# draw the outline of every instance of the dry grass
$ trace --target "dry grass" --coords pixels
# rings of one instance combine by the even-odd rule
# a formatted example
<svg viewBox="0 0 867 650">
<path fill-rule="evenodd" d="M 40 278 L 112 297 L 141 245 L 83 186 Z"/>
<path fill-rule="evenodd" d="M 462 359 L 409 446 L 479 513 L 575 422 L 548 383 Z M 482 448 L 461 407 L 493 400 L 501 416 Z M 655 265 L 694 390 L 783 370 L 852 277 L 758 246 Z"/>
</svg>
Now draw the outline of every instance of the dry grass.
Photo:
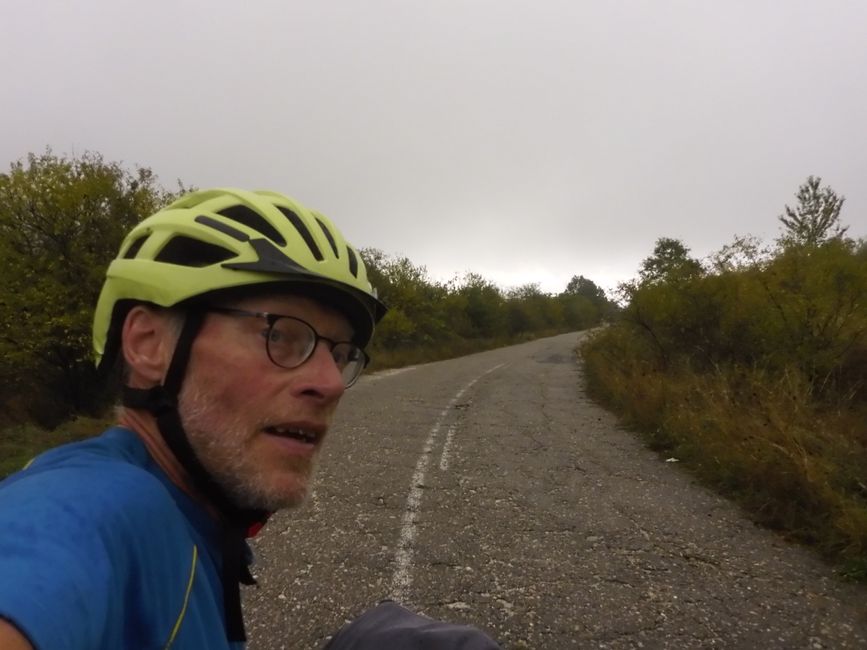
<svg viewBox="0 0 867 650">
<path fill-rule="evenodd" d="M 702 480 L 743 504 L 757 521 L 817 548 L 826 556 L 841 563 L 848 576 L 867 581 L 867 447 L 864 434 L 867 408 L 842 400 L 837 404 L 819 403 L 813 396 L 810 383 L 793 368 L 772 376 L 758 369 L 719 369 L 709 373 L 697 373 L 685 365 L 662 370 L 639 360 L 645 357 L 620 332 L 608 330 L 596 336 L 581 349 L 592 393 L 645 435 L 651 447 L 681 460 Z"/>
</svg>

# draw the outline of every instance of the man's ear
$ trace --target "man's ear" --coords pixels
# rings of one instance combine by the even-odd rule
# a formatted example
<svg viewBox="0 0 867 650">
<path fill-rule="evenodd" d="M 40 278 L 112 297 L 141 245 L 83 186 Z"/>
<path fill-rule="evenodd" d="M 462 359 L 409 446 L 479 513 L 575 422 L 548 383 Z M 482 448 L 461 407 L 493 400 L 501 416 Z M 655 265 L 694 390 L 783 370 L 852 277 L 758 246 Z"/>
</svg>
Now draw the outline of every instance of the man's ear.
<svg viewBox="0 0 867 650">
<path fill-rule="evenodd" d="M 155 310 L 145 305 L 136 305 L 127 313 L 123 326 L 121 336 L 122 354 L 129 372 L 131 386 L 143 381 L 147 387 L 160 384 L 164 378 L 173 354 L 177 336 L 170 317 L 167 313 Z"/>
</svg>

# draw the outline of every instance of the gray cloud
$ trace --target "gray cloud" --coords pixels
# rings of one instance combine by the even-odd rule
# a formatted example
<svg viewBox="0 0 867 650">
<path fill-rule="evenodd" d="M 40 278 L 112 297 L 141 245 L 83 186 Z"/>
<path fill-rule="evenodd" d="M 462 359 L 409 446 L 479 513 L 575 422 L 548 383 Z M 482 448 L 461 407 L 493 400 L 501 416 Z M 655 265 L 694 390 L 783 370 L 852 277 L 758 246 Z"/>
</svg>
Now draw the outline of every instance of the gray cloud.
<svg viewBox="0 0 867 650">
<path fill-rule="evenodd" d="M 4 118 L 0 124 L 0 153 L 7 162 L 50 145 L 58 152 L 97 150 L 110 159 L 151 166 L 167 185 L 177 178 L 199 186 L 228 184 L 279 189 L 330 215 L 355 243 L 406 255 L 441 279 L 472 269 L 506 285 L 540 281 L 545 289 L 558 292 L 578 272 L 610 286 L 631 276 L 658 236 L 678 236 L 700 256 L 722 247 L 736 233 L 753 233 L 771 240 L 777 233 L 776 217 L 808 174 L 817 174 L 848 198 L 843 214 L 854 235 L 866 234 L 864 180 L 867 176 L 867 5 L 860 2 L 564 2 L 372 0 L 311 3 L 256 2 L 243 6 L 218 0 L 139 3 L 96 0 L 74 4 L 54 0 L 15 4 L 0 28 L 0 49 L 6 62 Z"/>
</svg>

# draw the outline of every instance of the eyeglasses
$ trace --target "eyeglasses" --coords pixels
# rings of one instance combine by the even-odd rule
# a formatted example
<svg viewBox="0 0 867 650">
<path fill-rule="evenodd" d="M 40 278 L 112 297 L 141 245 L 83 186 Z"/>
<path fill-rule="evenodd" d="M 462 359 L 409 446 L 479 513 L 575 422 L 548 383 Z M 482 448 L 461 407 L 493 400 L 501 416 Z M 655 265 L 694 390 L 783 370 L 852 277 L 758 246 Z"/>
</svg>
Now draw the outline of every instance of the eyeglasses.
<svg viewBox="0 0 867 650">
<path fill-rule="evenodd" d="M 344 386 L 348 388 L 354 384 L 369 361 L 368 355 L 357 345 L 348 341 L 336 341 L 319 335 L 311 325 L 303 320 L 295 317 L 264 312 L 254 312 L 240 309 L 210 306 L 205 310 L 231 316 L 261 318 L 267 323 L 267 329 L 261 333 L 264 338 L 268 357 L 277 366 L 288 369 L 294 369 L 305 363 L 313 354 L 320 341 L 325 341 L 333 359 L 343 378 Z"/>
</svg>

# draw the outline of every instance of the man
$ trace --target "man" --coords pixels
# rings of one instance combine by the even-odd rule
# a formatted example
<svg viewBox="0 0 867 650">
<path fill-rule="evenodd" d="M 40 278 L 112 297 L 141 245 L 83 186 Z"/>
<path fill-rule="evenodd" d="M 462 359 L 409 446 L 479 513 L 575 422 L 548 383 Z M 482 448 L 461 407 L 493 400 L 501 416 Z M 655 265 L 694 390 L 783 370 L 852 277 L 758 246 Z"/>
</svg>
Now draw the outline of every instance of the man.
<svg viewBox="0 0 867 650">
<path fill-rule="evenodd" d="M 356 380 L 368 361 L 364 349 L 385 309 L 367 279 L 363 261 L 328 219 L 279 194 L 229 189 L 193 192 L 142 222 L 129 233 L 108 270 L 94 318 L 94 346 L 102 367 L 122 366 L 123 393 L 118 425 L 94 439 L 51 450 L 0 484 L 0 648 L 54 650 L 69 648 L 240 648 L 245 638 L 238 583 L 251 582 L 245 538 L 256 531 L 273 511 L 299 504 L 307 493 L 314 463 L 342 394 Z"/>
<path fill-rule="evenodd" d="M 299 504 L 307 493 L 316 458 L 344 390 L 355 382 L 369 360 L 364 349 L 385 309 L 370 284 L 362 260 L 328 219 L 277 193 L 221 189 L 191 193 L 140 223 L 128 234 L 108 271 L 94 317 L 93 346 L 102 369 L 118 365 L 124 379 L 118 424 L 100 437 L 51 450 L 0 484 L 0 650 L 168 648 L 197 650 L 242 647 L 245 637 L 238 583 L 252 583 L 246 538 L 256 533 L 272 512 Z M 385 601 L 339 632 L 328 648 L 445 648 L 487 650 L 497 645 L 473 627 L 439 624 Z"/>
</svg>

